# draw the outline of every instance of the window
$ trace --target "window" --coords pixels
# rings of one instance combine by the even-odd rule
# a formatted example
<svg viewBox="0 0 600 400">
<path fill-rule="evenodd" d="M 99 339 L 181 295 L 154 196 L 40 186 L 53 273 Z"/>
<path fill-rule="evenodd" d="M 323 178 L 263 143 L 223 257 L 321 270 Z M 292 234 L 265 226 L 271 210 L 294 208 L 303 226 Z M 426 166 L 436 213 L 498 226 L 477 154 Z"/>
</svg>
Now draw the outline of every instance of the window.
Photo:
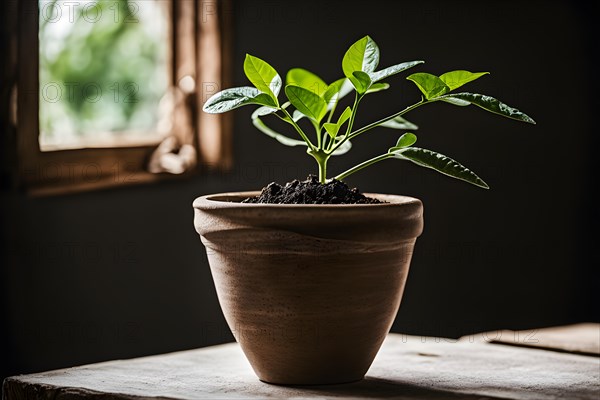
<svg viewBox="0 0 600 400">
<path fill-rule="evenodd" d="M 40 149 L 44 151 L 91 147 L 117 147 L 131 144 L 159 142 L 168 133 L 170 108 L 169 95 L 170 54 L 168 43 L 168 3 L 160 0 L 150 0 L 131 2 L 108 0 L 81 2 L 70 1 L 40 0 L 39 23 L 39 81 Z"/>
<path fill-rule="evenodd" d="M 231 161 L 229 146 L 230 121 L 226 115 L 203 115 L 200 110 L 205 98 L 227 84 L 231 11 L 226 0 L 41 0 L 37 1 L 19 0 L 16 38 L 18 38 L 15 123 L 17 136 L 20 182 L 33 193 L 48 194 L 135 183 L 150 182 L 175 176 L 186 176 L 199 169 L 198 164 L 212 168 L 227 168 Z"/>
</svg>

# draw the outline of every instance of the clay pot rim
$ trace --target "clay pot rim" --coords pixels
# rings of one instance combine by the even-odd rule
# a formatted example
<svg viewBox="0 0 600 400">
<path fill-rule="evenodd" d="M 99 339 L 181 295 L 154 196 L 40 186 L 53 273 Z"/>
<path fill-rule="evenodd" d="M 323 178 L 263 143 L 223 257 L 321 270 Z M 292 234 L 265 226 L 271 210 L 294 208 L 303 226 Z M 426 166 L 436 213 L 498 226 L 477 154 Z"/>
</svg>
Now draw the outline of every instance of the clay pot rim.
<svg viewBox="0 0 600 400">
<path fill-rule="evenodd" d="M 387 202 L 376 204 L 283 204 L 261 203 L 241 203 L 240 201 L 248 197 L 258 196 L 261 191 L 244 191 L 240 192 L 227 192 L 204 195 L 195 199 L 192 206 L 197 209 L 226 208 L 267 208 L 290 209 L 299 209 L 303 208 L 312 209 L 341 209 L 382 208 L 403 206 L 411 204 L 421 204 L 420 200 L 416 198 L 408 196 L 391 194 L 369 193 L 363 193 L 365 196 L 374 198 Z"/>
</svg>

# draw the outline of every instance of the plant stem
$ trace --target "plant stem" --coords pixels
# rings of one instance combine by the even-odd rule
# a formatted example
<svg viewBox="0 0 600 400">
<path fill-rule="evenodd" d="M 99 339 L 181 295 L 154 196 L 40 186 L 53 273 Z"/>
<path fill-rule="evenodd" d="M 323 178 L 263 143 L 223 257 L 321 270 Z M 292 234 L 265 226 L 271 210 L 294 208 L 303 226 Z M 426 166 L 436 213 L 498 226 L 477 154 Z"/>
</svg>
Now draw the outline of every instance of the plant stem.
<svg viewBox="0 0 600 400">
<path fill-rule="evenodd" d="M 356 114 L 357 114 L 358 105 L 363 96 L 356 93 L 354 102 L 352 108 L 351 116 L 350 117 L 346 131 L 346 136 L 350 133 L 353 127 L 354 122 Z"/>
<path fill-rule="evenodd" d="M 347 140 L 349 139 L 348 135 L 352 128 L 354 123 L 355 117 L 359 103 L 363 96 L 359 96 L 356 92 L 354 103 L 352 107 L 352 111 L 347 127 L 346 132 L 343 139 L 336 143 L 333 139 L 329 144 L 327 151 L 330 154 L 343 144 Z"/>
<path fill-rule="evenodd" d="M 365 161 L 343 172 L 335 177 L 334 179 L 340 180 L 360 170 L 378 162 L 386 159 L 394 157 L 394 154 L 388 153 L 381 155 Z"/>
<path fill-rule="evenodd" d="M 323 184 L 326 183 L 327 177 L 327 160 L 321 161 L 317 160 L 319 168 L 319 182 Z"/>
<path fill-rule="evenodd" d="M 316 134 L 317 138 L 317 147 L 318 149 L 322 149 L 322 140 L 321 136 L 320 127 L 318 123 L 314 121 L 310 121 L 312 122 L 315 129 Z"/>
<path fill-rule="evenodd" d="M 353 138 L 365 132 L 382 124 L 399 116 L 401 116 L 410 111 L 428 102 L 422 99 L 421 101 L 410 106 L 399 112 L 372 123 L 361 128 L 351 133 L 349 138 Z"/>
<path fill-rule="evenodd" d="M 327 119 L 327 123 L 330 123 L 333 116 L 337 107 L 339 100 L 339 95 L 340 94 L 336 95 L 336 99 L 330 111 Z"/>
<path fill-rule="evenodd" d="M 293 119 L 292 117 L 286 109 L 280 108 L 280 109 L 287 117 L 286 122 L 287 122 L 293 125 L 296 130 L 307 144 L 309 148 L 309 149 L 313 150 L 317 150 L 317 149 L 314 145 L 308 138 L 301 128 L 299 126 Z"/>
<path fill-rule="evenodd" d="M 322 149 L 326 149 L 329 147 L 330 143 L 330 137 L 326 130 L 323 133 Z"/>
<path fill-rule="evenodd" d="M 421 100 L 421 101 L 410 106 L 401 111 L 377 121 L 363 127 L 355 131 L 345 135 L 345 138 L 337 143 L 333 148 L 327 150 L 331 153 L 341 146 L 346 140 L 352 139 L 361 134 L 386 122 L 404 114 L 424 104 L 429 102 L 425 100 Z"/>
<path fill-rule="evenodd" d="M 323 150 L 318 150 L 314 151 L 308 150 L 308 154 L 309 154 L 317 161 L 319 174 L 319 179 L 320 183 L 326 183 L 327 177 L 327 163 L 330 156 Z"/>
</svg>

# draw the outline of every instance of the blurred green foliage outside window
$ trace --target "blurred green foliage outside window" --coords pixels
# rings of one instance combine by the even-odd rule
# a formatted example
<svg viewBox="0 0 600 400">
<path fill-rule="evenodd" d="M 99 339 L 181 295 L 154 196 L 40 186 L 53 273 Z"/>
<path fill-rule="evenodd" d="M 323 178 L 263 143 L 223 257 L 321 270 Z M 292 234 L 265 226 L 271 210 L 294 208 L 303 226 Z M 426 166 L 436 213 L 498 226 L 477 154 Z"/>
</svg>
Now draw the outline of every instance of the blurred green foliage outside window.
<svg viewBox="0 0 600 400">
<path fill-rule="evenodd" d="M 169 28 L 165 0 L 39 0 L 40 112 L 40 142 L 42 149 L 52 149 L 86 147 L 86 143 L 117 142 L 122 138 L 159 136 L 159 105 L 168 88 L 169 76 Z"/>
</svg>

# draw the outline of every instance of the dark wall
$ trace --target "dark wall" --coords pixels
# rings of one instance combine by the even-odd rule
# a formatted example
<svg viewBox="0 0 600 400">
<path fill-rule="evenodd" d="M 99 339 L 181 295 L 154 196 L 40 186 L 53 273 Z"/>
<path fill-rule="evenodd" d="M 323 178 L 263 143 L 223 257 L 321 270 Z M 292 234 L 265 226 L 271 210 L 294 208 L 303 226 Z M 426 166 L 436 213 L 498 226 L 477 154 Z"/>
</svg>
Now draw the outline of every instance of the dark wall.
<svg viewBox="0 0 600 400">
<path fill-rule="evenodd" d="M 405 295 L 394 329 L 408 333 L 456 337 L 473 332 L 498 328 L 527 328 L 598 319 L 598 258 L 593 248 L 598 215 L 590 187 L 598 182 L 592 163 L 592 76 L 591 12 L 571 2 L 377 1 L 235 1 L 235 85 L 247 85 L 241 67 L 246 52 L 268 60 L 281 73 L 298 65 L 319 73 L 327 82 L 341 77 L 341 59 L 347 46 L 367 33 L 380 45 L 383 66 L 415 59 L 427 60 L 418 70 L 438 74 L 458 68 L 492 73 L 469 86 L 471 90 L 493 95 L 533 116 L 539 124 L 531 126 L 495 116 L 478 109 L 436 104 L 418 110 L 407 117 L 419 125 L 419 144 L 457 158 L 479 173 L 493 188 L 488 192 L 402 162 L 388 161 L 347 179 L 364 191 L 406 194 L 421 198 L 425 205 L 426 229 L 418 242 Z M 315 172 L 315 164 L 299 149 L 285 148 L 253 129 L 249 121 L 250 107 L 236 111 L 234 171 L 223 176 L 205 175 L 191 180 L 48 198 L 32 198 L 21 194 L 3 193 L 0 211 L 2 227 L 1 281 L 3 340 L 0 356 L 3 375 L 20 373 L 203 346 L 230 340 L 218 305 L 204 251 L 193 228 L 191 203 L 198 194 L 260 188 L 272 180 L 285 181 Z M 418 99 L 417 91 L 404 80 L 405 74 L 389 80 L 393 88 L 364 101 L 357 125 L 376 120 Z M 330 170 L 335 173 L 388 148 L 398 137 L 397 131 L 376 130 L 357 139 L 352 153 L 331 161 Z"/>
</svg>

